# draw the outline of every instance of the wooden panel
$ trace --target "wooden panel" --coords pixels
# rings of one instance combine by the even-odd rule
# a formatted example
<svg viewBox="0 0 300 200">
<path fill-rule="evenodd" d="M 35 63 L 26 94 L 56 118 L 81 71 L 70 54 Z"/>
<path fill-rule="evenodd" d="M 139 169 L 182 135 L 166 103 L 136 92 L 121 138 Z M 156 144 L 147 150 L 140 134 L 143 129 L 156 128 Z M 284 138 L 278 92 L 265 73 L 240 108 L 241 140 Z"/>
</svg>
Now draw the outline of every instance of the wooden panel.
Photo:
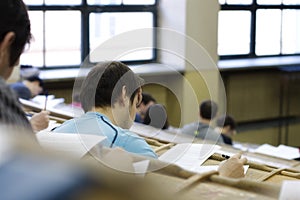
<svg viewBox="0 0 300 200">
<path fill-rule="evenodd" d="M 248 73 L 243 73 L 233 74 L 226 78 L 226 84 L 228 113 L 233 114 L 238 121 L 248 121 L 255 120 L 278 117 L 279 115 L 279 107 L 280 87 L 280 83 L 278 75 L 266 72 L 250 72 Z"/>
<path fill-rule="evenodd" d="M 270 128 L 255 130 L 246 131 L 241 133 L 239 133 L 234 136 L 233 135 L 233 140 L 236 141 L 248 143 L 262 144 L 266 143 L 277 146 L 278 144 L 278 128 L 274 127 L 276 128 Z"/>
</svg>

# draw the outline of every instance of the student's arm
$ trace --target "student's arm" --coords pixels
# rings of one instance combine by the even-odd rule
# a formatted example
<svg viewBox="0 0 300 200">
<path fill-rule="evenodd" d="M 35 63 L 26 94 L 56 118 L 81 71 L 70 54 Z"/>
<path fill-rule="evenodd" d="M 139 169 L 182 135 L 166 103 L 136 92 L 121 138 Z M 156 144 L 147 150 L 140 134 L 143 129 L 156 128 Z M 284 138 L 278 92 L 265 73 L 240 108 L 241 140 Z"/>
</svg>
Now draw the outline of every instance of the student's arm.
<svg viewBox="0 0 300 200">
<path fill-rule="evenodd" d="M 127 151 L 138 154 L 139 155 L 147 156 L 148 157 L 157 158 L 157 156 L 155 152 L 153 150 L 144 139 L 138 136 L 133 136 L 135 137 L 132 137 L 127 141 L 126 146 Z"/>
</svg>

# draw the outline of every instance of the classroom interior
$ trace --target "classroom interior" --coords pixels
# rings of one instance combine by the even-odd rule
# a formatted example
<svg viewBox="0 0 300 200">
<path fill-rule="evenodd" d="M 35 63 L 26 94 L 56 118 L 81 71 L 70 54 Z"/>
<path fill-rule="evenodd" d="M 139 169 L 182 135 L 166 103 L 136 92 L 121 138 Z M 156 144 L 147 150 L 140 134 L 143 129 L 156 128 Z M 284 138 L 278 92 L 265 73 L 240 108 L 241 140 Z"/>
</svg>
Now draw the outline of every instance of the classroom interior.
<svg viewBox="0 0 300 200">
<path fill-rule="evenodd" d="M 218 53 L 218 13 L 220 9 L 219 1 L 206 0 L 202 1 L 189 0 L 185 1 L 177 0 L 160 0 L 158 4 L 158 21 L 157 40 L 158 45 L 157 58 L 155 62 L 134 65 L 133 69 L 148 83 L 143 87 L 144 91 L 152 94 L 162 104 L 166 106 L 170 124 L 175 127 L 180 127 L 185 124 L 198 120 L 197 106 L 202 100 L 211 98 L 220 104 L 220 113 L 232 114 L 238 123 L 238 132 L 233 139 L 240 142 L 259 144 L 268 143 L 275 146 L 282 144 L 299 147 L 300 135 L 298 134 L 300 127 L 299 120 L 300 108 L 298 104 L 300 98 L 298 91 L 297 65 L 300 57 L 296 56 L 290 58 L 267 58 L 224 60 L 220 60 Z M 75 68 L 69 69 L 59 69 L 41 70 L 40 75 L 45 81 L 45 86 L 50 93 L 60 98 L 64 98 L 66 103 L 72 103 L 72 97 L 74 82 L 78 72 Z M 164 48 L 176 51 L 180 56 L 165 52 Z M 192 45 L 199 44 L 201 53 L 195 51 Z M 295 66 L 296 70 L 288 71 L 283 67 Z M 204 54 L 205 58 L 201 60 L 196 57 Z M 195 69 L 194 65 L 200 65 L 199 69 Z M 201 67 L 205 65 L 211 65 L 208 67 Z M 175 39 L 177 44 L 173 44 Z M 189 62 L 194 60 L 194 63 Z"/>
<path fill-rule="evenodd" d="M 117 148 L 106 148 L 100 145 L 104 138 L 97 135 L 70 134 L 41 131 L 36 134 L 39 145 L 21 135 L 16 141 L 4 138 L 2 142 L 13 143 L 12 159 L 1 168 L 0 176 L 10 180 L 8 186 L 15 185 L 13 189 L 2 190 L 2 194 L 17 200 L 21 196 L 25 199 L 97 199 L 102 197 L 106 199 L 253 199 L 285 199 L 289 194 L 291 199 L 299 198 L 300 162 L 293 158 L 284 158 L 277 155 L 240 149 L 227 145 L 218 145 L 196 138 L 157 129 L 141 124 L 135 124 L 130 130 L 144 138 L 159 158 L 154 159 L 128 153 Z M 199 105 L 201 101 L 210 99 L 218 103 L 220 115 L 224 113 L 232 115 L 237 122 L 237 134 L 233 136 L 233 141 L 251 147 L 267 144 L 278 146 L 282 144 L 295 148 L 300 148 L 300 105 L 298 68 L 300 55 L 255 58 L 221 59 L 218 53 L 218 14 L 221 9 L 220 2 L 226 2 L 231 0 L 157 0 L 157 27 L 154 34 L 157 44 L 156 61 L 128 64 L 132 70 L 145 80 L 143 91 L 151 94 L 161 104 L 165 106 L 170 125 L 176 128 L 199 120 Z M 85 62 L 80 66 L 39 68 L 39 75 L 43 80 L 48 93 L 58 98 L 63 98 L 66 105 L 74 104 L 74 95 L 78 94 L 77 78 L 85 73 Z M 221 176 L 218 171 L 218 165 L 237 153 L 242 153 L 247 159 L 244 178 L 237 179 Z M 110 55 L 100 49 L 95 55 L 105 59 L 115 57 L 114 52 Z M 21 72 L 19 67 L 15 69 L 9 83 L 18 80 Z M 52 112 L 53 117 L 71 119 L 71 116 Z M 42 110 L 26 102 L 21 102 L 24 106 L 37 111 Z M 0 125 L 0 131 L 10 131 L 4 126 Z M 168 155 L 175 156 L 175 160 L 168 160 Z M 205 145 L 209 146 L 208 153 L 203 150 Z M 32 10 L 42 8 L 31 6 Z M 94 0 L 81 0 L 86 3 Z M 191 162 L 194 168 L 187 167 Z M 135 33 L 144 34 L 143 30 Z M 54 10 L 60 7 L 53 6 Z"/>
</svg>

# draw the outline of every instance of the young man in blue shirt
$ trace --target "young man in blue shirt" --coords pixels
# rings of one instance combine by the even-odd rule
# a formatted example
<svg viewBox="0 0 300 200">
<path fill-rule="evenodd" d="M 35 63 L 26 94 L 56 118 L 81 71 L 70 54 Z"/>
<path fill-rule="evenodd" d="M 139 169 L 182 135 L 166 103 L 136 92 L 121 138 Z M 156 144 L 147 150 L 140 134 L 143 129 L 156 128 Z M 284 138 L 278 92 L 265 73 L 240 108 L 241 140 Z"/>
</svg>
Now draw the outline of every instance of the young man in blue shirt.
<svg viewBox="0 0 300 200">
<path fill-rule="evenodd" d="M 105 136 L 107 138 L 104 143 L 104 146 L 111 147 L 120 147 L 129 152 L 137 154 L 156 158 L 157 157 L 150 146 L 146 143 L 144 139 L 133 133 L 128 130 L 133 123 L 138 105 L 140 104 L 142 97 L 142 88 L 143 80 L 131 71 L 129 67 L 122 63 L 113 61 L 100 63 L 93 67 L 83 82 L 81 89 L 80 96 L 82 106 L 85 112 L 81 117 L 69 120 L 53 131 L 57 132 L 87 134 L 93 134 Z"/>
</svg>

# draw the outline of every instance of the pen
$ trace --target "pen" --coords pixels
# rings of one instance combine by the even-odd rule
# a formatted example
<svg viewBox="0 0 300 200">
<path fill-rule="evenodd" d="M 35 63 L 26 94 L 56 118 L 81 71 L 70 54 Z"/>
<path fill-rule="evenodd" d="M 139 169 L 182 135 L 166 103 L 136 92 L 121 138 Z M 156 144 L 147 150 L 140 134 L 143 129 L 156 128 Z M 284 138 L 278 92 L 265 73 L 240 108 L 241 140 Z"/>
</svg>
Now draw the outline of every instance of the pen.
<svg viewBox="0 0 300 200">
<path fill-rule="evenodd" d="M 222 157 L 226 159 L 229 159 L 230 157 L 230 156 L 223 154 L 222 153 Z"/>
<path fill-rule="evenodd" d="M 45 91 L 45 101 L 44 110 L 46 110 L 47 103 L 48 95 L 48 91 Z"/>
</svg>

